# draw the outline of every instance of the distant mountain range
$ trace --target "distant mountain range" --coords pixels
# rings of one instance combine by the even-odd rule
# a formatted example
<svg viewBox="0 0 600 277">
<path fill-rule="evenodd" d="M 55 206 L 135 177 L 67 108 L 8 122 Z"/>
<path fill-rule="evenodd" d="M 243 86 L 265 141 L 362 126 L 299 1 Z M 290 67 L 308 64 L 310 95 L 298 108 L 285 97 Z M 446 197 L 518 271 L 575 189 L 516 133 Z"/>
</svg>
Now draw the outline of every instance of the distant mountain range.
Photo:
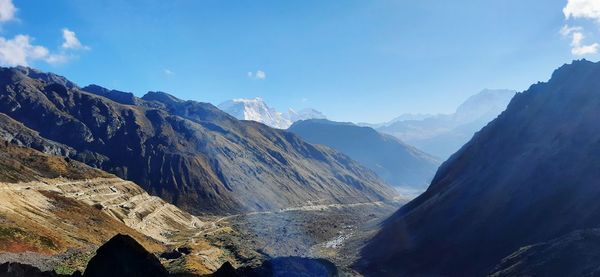
<svg viewBox="0 0 600 277">
<path fill-rule="evenodd" d="M 548 82 L 534 84 L 526 91 L 515 96 L 505 111 L 480 131 L 463 147 L 441 166 L 427 191 L 403 207 L 383 224 L 383 228 L 361 252 L 362 260 L 356 265 L 368 276 L 485 276 L 493 271 L 495 276 L 576 276 L 597 274 L 599 264 L 597 259 L 599 242 L 597 230 L 584 231 L 598 227 L 600 215 L 600 127 L 600 64 L 583 60 L 559 67 Z"/>
<path fill-rule="evenodd" d="M 326 204 L 366 202 L 391 200 L 397 193 L 374 174 L 345 155 L 326 147 L 313 145 L 290 133 L 250 121 L 240 121 L 209 104 L 182 100 L 161 92 L 150 92 L 140 99 L 129 93 L 92 86 L 81 88 L 63 77 L 24 67 L 0 68 L 0 112 L 17 123 L 12 130 L 4 132 L 3 137 L 18 137 L 21 144 L 49 153 L 63 155 L 115 174 L 122 178 L 133 181 L 149 192 L 194 213 L 228 213 L 244 211 L 268 210 L 304 205 L 308 202 Z"/>
<path fill-rule="evenodd" d="M 295 122 L 288 130 L 300 136 L 308 142 L 328 146 L 345 154 L 372 170 L 390 184 L 406 192 L 410 190 L 420 192 L 426 189 L 439 165 L 439 161 L 427 154 L 411 146 L 407 145 L 393 136 L 382 134 L 369 127 L 363 127 L 348 123 L 334 122 L 322 119 L 313 119 Z"/>
<path fill-rule="evenodd" d="M 480 129 L 502 112 L 516 92 L 511 90 L 489 90 L 489 89 L 472 96 L 457 108 L 456 112 L 452 114 L 429 115 L 425 114 L 408 114 L 402 115 L 389 122 L 378 124 L 359 124 L 365 126 L 375 127 L 378 131 L 395 136 L 401 140 L 424 151 L 440 158 L 445 159 L 455 152 L 472 137 L 474 133 Z"/>
<path fill-rule="evenodd" d="M 218 108 L 240 120 L 249 120 L 262 123 L 274 128 L 282 129 L 286 129 L 296 121 L 310 119 L 326 119 L 325 115 L 318 111 L 310 108 L 303 109 L 298 111 L 290 108 L 286 114 L 277 111 L 273 108 L 268 106 L 262 98 L 258 97 L 253 99 L 246 99 L 242 98 L 230 100 L 222 103 L 218 105 Z"/>
</svg>

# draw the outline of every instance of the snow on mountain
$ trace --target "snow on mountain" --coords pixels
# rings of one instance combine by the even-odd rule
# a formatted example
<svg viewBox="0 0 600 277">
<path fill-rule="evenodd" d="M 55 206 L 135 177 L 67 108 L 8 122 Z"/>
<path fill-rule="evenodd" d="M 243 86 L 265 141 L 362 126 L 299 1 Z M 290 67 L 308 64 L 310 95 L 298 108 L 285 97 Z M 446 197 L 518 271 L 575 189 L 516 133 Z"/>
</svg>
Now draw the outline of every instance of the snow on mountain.
<svg viewBox="0 0 600 277">
<path fill-rule="evenodd" d="M 282 129 L 286 129 L 295 122 L 300 120 L 315 119 L 325 119 L 326 117 L 319 111 L 309 108 L 296 111 L 290 108 L 288 112 L 284 114 L 271 107 L 268 106 L 262 98 L 257 97 L 252 99 L 242 98 L 234 99 L 226 101 L 218 105 L 218 108 L 235 117 L 241 120 L 250 120 L 262 123 L 274 128 Z"/>
<path fill-rule="evenodd" d="M 247 99 L 241 98 L 229 100 L 218 105 L 218 108 L 241 120 L 250 120 L 255 121 L 280 129 L 286 129 L 293 123 L 281 113 L 270 107 L 266 104 L 262 98 L 257 97 L 253 99 Z"/>
<path fill-rule="evenodd" d="M 296 110 L 290 108 L 288 111 L 287 118 L 294 122 L 302 120 L 315 119 L 326 119 L 326 116 L 322 113 L 321 112 L 311 108 L 306 108 L 298 111 L 294 111 Z"/>
<path fill-rule="evenodd" d="M 516 92 L 512 90 L 499 89 L 495 90 L 486 89 L 479 93 L 470 97 L 456 109 L 456 112 L 451 114 L 425 115 L 413 115 L 415 116 L 404 115 L 389 122 L 373 126 L 379 131 L 395 136 L 403 141 L 440 158 L 445 159 L 455 152 L 472 137 L 474 133 L 480 129 L 502 112 L 506 107 Z"/>
</svg>

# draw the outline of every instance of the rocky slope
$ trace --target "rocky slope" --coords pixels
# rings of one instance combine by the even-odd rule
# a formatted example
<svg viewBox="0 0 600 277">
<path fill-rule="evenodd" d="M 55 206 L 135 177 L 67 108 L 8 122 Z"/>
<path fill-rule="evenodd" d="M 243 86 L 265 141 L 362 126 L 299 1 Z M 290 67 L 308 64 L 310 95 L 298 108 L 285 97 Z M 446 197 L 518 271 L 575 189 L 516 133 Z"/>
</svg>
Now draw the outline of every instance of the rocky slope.
<svg viewBox="0 0 600 277">
<path fill-rule="evenodd" d="M 310 143 L 326 145 L 343 153 L 375 172 L 388 183 L 400 189 L 409 189 L 423 191 L 427 188 L 439 164 L 435 158 L 419 150 L 404 143 L 392 136 L 379 133 L 372 128 L 357 126 L 351 123 L 343 123 L 324 120 L 306 120 L 294 123 L 288 130 L 298 135 Z"/>
<path fill-rule="evenodd" d="M 472 138 L 473 134 L 492 120 L 504 110 L 516 92 L 511 90 L 492 90 L 486 89 L 477 94 L 472 96 L 459 106 L 454 114 L 429 115 L 404 115 L 388 123 L 376 128 L 378 131 L 396 136 L 401 140 L 407 143 L 425 151 L 442 159 L 446 159 Z"/>
<path fill-rule="evenodd" d="M 236 253 L 231 253 L 207 242 L 205 237 L 199 237 L 203 231 L 209 231 L 211 225 L 146 192 L 134 183 L 120 179 L 115 176 L 63 157 L 49 155 L 12 143 L 0 142 L 0 236 L 0 262 L 18 262 L 34 265 L 44 270 L 58 269 L 70 270 L 81 269 L 93 250 L 117 233 L 129 234 L 151 251 L 157 253 L 183 245 L 190 256 L 178 260 L 172 269 L 177 272 L 192 272 L 204 274 L 215 271 L 226 259 L 237 263 Z M 32 132 L 23 127 L 22 133 Z"/>
<path fill-rule="evenodd" d="M 0 134 L 8 130 L 15 135 L 10 141 L 0 141 L 3 146 L 0 150 L 0 185 L 4 191 L 7 205 L 15 201 L 24 205 L 33 205 L 34 203 L 20 202 L 30 193 L 55 193 L 61 196 L 96 208 L 137 231 L 164 243 L 171 243 L 169 237 L 176 236 L 180 232 L 199 229 L 204 225 L 199 219 L 187 213 L 155 196 L 151 196 L 134 183 L 123 180 L 115 176 L 62 157 L 45 154 L 23 146 L 24 142 L 37 142 L 32 145 L 42 150 L 55 149 L 70 149 L 58 144 L 42 139 L 33 131 L 0 114 Z M 25 206 L 14 206 L 12 211 L 27 210 Z M 23 197 L 13 197 L 19 194 Z"/>
<path fill-rule="evenodd" d="M 163 251 L 164 245 L 144 234 L 145 230 L 140 228 L 135 229 L 134 225 L 128 226 L 127 223 L 98 206 L 91 206 L 64 193 L 59 186 L 63 184 L 75 185 L 69 180 L 87 178 L 97 178 L 90 181 L 116 178 L 114 176 L 73 161 L 65 161 L 63 157 L 50 156 L 34 150 L 1 142 L 0 147 L 0 223 L 0 261 L 29 261 L 36 257 L 40 259 L 50 259 L 50 255 L 61 255 L 67 257 L 68 253 L 83 252 L 98 246 L 118 232 L 132 235 L 148 248 L 154 251 Z M 163 225 L 169 225 L 170 221 L 165 221 Z M 87 196 L 93 194 L 86 191 Z"/>
<path fill-rule="evenodd" d="M 394 196 L 394 192 L 373 174 L 344 155 L 327 148 L 308 144 L 293 134 L 273 129 L 259 123 L 239 121 L 209 104 L 180 100 L 170 95 L 158 92 L 150 93 L 141 99 L 125 101 L 130 96 L 120 97 L 117 91 L 109 91 L 96 87 L 84 91 L 63 77 L 22 67 L 0 69 L 0 112 L 30 129 L 41 139 L 64 147 L 72 158 L 105 170 L 141 185 L 145 190 L 189 211 L 218 213 L 273 209 L 302 205 L 308 202 L 333 203 L 345 203 L 387 200 Z M 22 143 L 29 146 L 32 141 L 22 139 Z"/>
<path fill-rule="evenodd" d="M 597 276 L 600 272 L 600 230 L 596 229 L 590 229 L 575 231 L 556 239 L 546 242 L 523 247 L 507 257 L 489 274 L 490 277 L 515 276 Z"/>
<path fill-rule="evenodd" d="M 600 195 L 600 129 L 596 121 L 600 116 L 600 64 L 582 60 L 558 68 L 548 82 L 535 84 L 526 91 L 516 95 L 503 113 L 474 136 L 472 140 L 440 167 L 431 185 L 426 192 L 402 208 L 384 224 L 383 229 L 362 252 L 363 259 L 357 264 L 365 273 L 373 275 L 400 275 L 423 274 L 461 276 L 474 276 L 487 274 L 503 258 L 523 246 L 547 241 L 575 230 L 597 227 L 600 214 L 600 205 L 597 200 Z"/>
</svg>

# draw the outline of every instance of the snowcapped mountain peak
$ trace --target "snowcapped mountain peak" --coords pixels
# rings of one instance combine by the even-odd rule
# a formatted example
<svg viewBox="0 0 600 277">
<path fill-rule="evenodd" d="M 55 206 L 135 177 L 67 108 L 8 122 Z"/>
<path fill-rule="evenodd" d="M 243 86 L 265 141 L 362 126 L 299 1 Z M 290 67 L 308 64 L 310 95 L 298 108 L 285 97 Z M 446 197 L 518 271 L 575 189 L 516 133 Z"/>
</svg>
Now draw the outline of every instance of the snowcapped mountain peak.
<svg viewBox="0 0 600 277">
<path fill-rule="evenodd" d="M 251 120 L 265 124 L 274 128 L 283 129 L 287 129 L 294 121 L 317 118 L 321 119 L 326 118 L 322 113 L 316 110 L 308 108 L 297 111 L 291 109 L 285 114 L 277 111 L 277 110 L 267 105 L 261 97 L 256 97 L 254 98 L 238 98 L 226 101 L 217 106 L 218 108 L 241 120 Z"/>
<path fill-rule="evenodd" d="M 270 107 L 265 103 L 263 99 L 259 97 L 248 99 L 240 98 L 229 100 L 218 105 L 218 108 L 241 120 L 250 120 L 259 122 L 275 128 L 284 129 L 288 128 L 293 123 L 281 113 Z"/>
<path fill-rule="evenodd" d="M 263 98 L 259 97 L 254 97 L 256 98 L 237 98 L 230 100 L 236 103 L 260 103 L 265 104 Z"/>
</svg>

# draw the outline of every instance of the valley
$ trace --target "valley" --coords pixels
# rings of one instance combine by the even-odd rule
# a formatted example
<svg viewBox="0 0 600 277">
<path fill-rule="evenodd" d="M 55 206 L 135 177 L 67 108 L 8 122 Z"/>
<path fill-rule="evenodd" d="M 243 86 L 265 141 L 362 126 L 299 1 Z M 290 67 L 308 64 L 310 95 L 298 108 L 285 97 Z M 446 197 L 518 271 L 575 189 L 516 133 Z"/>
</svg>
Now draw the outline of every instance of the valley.
<svg viewBox="0 0 600 277">
<path fill-rule="evenodd" d="M 7 261 L 33 265 L 42 270 L 55 270 L 60 273 L 71 273 L 75 270 L 83 271 L 87 262 L 94 254 L 95 248 L 112 234 L 121 233 L 130 234 L 147 249 L 157 255 L 169 271 L 174 274 L 207 274 L 215 271 L 226 261 L 232 262 L 236 267 L 255 265 L 274 257 L 285 256 L 319 257 L 331 259 L 343 270 L 351 270 L 347 267 L 353 259 L 352 253 L 343 251 L 346 242 L 373 230 L 364 230 L 364 222 L 379 222 L 408 200 L 397 198 L 390 202 L 377 201 L 373 202 L 345 204 L 317 204 L 300 206 L 271 211 L 253 212 L 222 216 L 193 216 L 154 196 L 149 195 L 135 184 L 61 157 L 50 156 L 25 147 L 10 144 L 1 147 L 0 164 L 5 165 L 1 175 L 4 181 L 0 185 L 0 219 L 0 248 L 0 263 Z M 26 169 L 30 171 L 29 178 L 16 182 L 7 182 Z M 82 173 L 93 178 L 76 180 Z M 54 175 L 58 170 L 62 170 L 61 177 Z M 172 252 L 174 249 L 187 249 L 182 252 Z"/>
<path fill-rule="evenodd" d="M 600 0 L 512 1 L 148 1 L 0 0 L 0 277 L 581 277 L 600 276 L 600 22 Z"/>
</svg>

